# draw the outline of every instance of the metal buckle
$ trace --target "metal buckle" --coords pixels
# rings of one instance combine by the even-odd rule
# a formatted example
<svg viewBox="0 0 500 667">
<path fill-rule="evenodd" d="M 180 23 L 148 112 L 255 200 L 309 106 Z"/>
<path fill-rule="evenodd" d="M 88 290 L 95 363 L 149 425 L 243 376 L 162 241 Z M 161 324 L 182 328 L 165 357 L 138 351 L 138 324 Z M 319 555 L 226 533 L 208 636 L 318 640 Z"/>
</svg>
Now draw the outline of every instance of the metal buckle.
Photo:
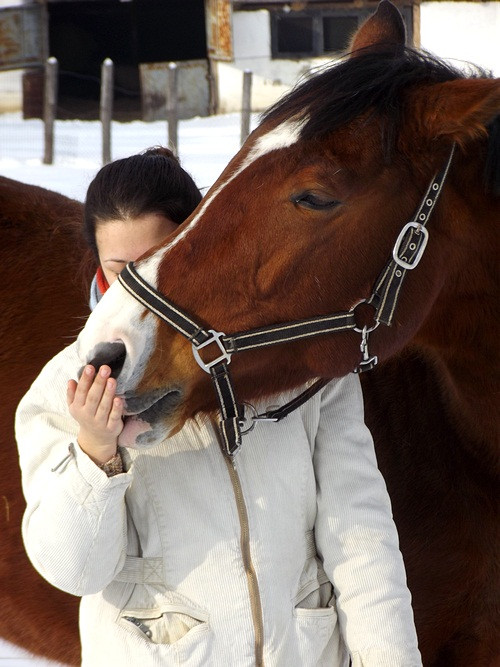
<svg viewBox="0 0 500 667">
<path fill-rule="evenodd" d="M 358 374 L 370 370 L 376 366 L 378 362 L 378 357 L 375 355 L 370 356 L 368 349 L 368 338 L 370 332 L 367 327 L 364 327 L 362 331 L 362 338 L 360 346 L 360 350 L 363 356 L 362 360 L 353 372 Z"/>
<path fill-rule="evenodd" d="M 254 421 L 271 422 L 278 422 L 280 417 L 275 417 L 269 416 L 269 412 L 270 413 L 279 409 L 280 405 L 268 405 L 266 411 L 262 413 L 255 414 L 252 418 Z"/>
<path fill-rule="evenodd" d="M 209 328 L 208 333 L 212 334 L 212 336 L 202 343 L 197 345 L 192 342 L 192 349 L 194 357 L 199 366 L 206 372 L 210 374 L 210 369 L 214 366 L 222 361 L 225 361 L 229 364 L 231 360 L 231 356 L 224 347 L 220 339 L 226 335 L 222 332 L 217 332 Z M 206 363 L 201 359 L 199 352 L 202 349 L 213 342 L 216 343 L 222 353 L 218 358 Z"/>
<path fill-rule="evenodd" d="M 270 422 L 278 422 L 280 418 L 276 417 L 271 417 L 266 415 L 268 414 L 264 413 L 263 414 L 259 414 L 251 418 L 255 421 Z"/>
<path fill-rule="evenodd" d="M 405 269 L 411 270 L 417 266 L 421 259 L 426 247 L 429 235 L 427 229 L 417 222 L 413 221 L 406 224 L 401 231 L 397 239 L 392 252 L 393 259 L 399 266 Z M 405 258 L 400 258 L 399 255 L 404 238 L 406 234 L 411 229 L 415 229 L 417 234 L 423 233 L 423 237 L 417 252 L 410 262 Z"/>
<path fill-rule="evenodd" d="M 247 406 L 252 414 L 248 417 L 245 413 L 239 421 L 240 429 L 241 434 L 243 435 L 253 430 L 255 426 L 255 420 L 257 416 L 257 411 L 255 407 L 251 404 L 246 402 L 242 402 L 245 409 Z"/>
</svg>

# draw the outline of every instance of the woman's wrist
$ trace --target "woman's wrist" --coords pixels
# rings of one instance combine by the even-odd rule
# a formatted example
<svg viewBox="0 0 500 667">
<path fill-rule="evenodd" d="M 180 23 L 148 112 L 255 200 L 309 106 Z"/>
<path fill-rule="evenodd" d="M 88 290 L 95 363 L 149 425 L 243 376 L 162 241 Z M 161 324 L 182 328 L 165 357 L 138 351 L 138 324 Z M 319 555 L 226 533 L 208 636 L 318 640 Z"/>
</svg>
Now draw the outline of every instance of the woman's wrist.
<svg viewBox="0 0 500 667">
<path fill-rule="evenodd" d="M 103 444 L 102 442 L 96 443 L 90 438 L 86 437 L 81 431 L 78 437 L 78 443 L 83 452 L 89 456 L 93 462 L 99 466 L 106 463 L 116 455 L 118 450 L 117 439 L 116 439 L 108 444 Z"/>
<path fill-rule="evenodd" d="M 110 448 L 101 446 L 96 448 L 93 448 L 81 443 L 78 437 L 78 443 L 82 451 L 109 477 L 119 474 L 124 472 L 123 463 L 121 456 L 116 443 Z"/>
<path fill-rule="evenodd" d="M 104 463 L 97 466 L 109 477 L 111 477 L 124 472 L 123 462 L 119 449 L 114 456 Z"/>
</svg>

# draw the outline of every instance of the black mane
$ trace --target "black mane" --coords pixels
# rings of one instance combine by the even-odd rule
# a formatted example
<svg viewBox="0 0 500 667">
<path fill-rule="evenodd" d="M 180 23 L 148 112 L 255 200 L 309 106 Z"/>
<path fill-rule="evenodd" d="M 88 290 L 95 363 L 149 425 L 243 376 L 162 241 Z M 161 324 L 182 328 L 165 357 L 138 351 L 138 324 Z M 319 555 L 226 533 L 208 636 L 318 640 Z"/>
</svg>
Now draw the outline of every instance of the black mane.
<svg viewBox="0 0 500 667">
<path fill-rule="evenodd" d="M 383 131 L 384 149 L 387 157 L 391 156 L 403 116 L 405 99 L 403 92 L 414 86 L 468 78 L 491 78 L 492 74 L 477 66 L 469 64 L 469 72 L 464 72 L 425 52 L 406 47 L 397 56 L 392 52 L 363 53 L 327 66 L 298 85 L 263 114 L 262 121 L 281 121 L 287 118 L 305 119 L 301 132 L 301 139 L 320 139 L 341 126 L 345 125 L 369 111 L 383 120 Z M 499 139 L 498 122 L 493 121 L 490 128 L 489 157 L 486 168 L 485 179 L 492 191 L 498 190 L 499 179 Z"/>
<path fill-rule="evenodd" d="M 350 122 L 370 109 L 382 117 L 399 122 L 403 100 L 402 92 L 412 86 L 468 78 L 463 72 L 429 54 L 405 47 L 397 57 L 392 53 L 364 53 L 327 66 L 298 85 L 263 114 L 263 121 L 295 117 L 300 118 L 309 117 L 300 134 L 303 139 L 319 138 Z M 478 67 L 468 76 L 473 77 L 489 77 L 487 73 Z"/>
</svg>

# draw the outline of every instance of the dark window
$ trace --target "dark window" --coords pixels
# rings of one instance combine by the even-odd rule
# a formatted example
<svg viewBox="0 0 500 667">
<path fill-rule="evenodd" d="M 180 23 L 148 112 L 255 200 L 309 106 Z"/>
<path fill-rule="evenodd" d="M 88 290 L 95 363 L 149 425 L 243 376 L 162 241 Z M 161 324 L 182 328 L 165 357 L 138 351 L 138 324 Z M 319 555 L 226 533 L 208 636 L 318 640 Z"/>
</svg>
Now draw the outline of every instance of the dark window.
<svg viewBox="0 0 500 667">
<path fill-rule="evenodd" d="M 336 52 L 343 51 L 348 47 L 350 39 L 358 26 L 358 16 L 325 16 L 323 19 L 323 52 L 329 52 L 331 51 Z"/>
<path fill-rule="evenodd" d="M 310 53 L 313 49 L 313 39 L 312 18 L 307 16 L 305 17 L 297 17 L 285 15 L 279 17 L 277 38 L 278 44 L 278 52 L 283 53 L 297 54 Z"/>
<path fill-rule="evenodd" d="M 288 58 L 311 57 L 319 56 L 330 53 L 342 53 L 348 48 L 350 39 L 361 22 L 373 13 L 372 8 L 365 8 L 325 9 L 310 9 L 299 11 L 292 11 L 275 10 L 270 12 L 271 20 L 271 41 L 273 58 Z M 413 39 L 412 14 L 411 6 L 399 7 L 406 24 L 407 34 L 407 41 L 410 45 Z"/>
</svg>

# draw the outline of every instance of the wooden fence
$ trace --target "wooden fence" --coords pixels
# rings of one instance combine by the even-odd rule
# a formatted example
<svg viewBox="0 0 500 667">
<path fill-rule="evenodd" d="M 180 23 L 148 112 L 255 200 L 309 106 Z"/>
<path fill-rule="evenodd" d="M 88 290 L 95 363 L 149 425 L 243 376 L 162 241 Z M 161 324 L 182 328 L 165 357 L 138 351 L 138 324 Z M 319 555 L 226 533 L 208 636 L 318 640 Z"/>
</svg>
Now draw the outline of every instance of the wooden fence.
<svg viewBox="0 0 500 667">
<path fill-rule="evenodd" d="M 56 58 L 52 57 L 47 59 L 45 67 L 43 116 L 44 128 L 44 153 L 43 160 L 44 164 L 52 164 L 54 157 L 54 132 L 57 109 L 57 101 L 58 63 Z M 111 59 L 106 58 L 103 62 L 101 67 L 100 108 L 99 116 L 102 130 L 102 165 L 111 161 L 113 102 L 114 63 Z M 166 107 L 166 115 L 168 146 L 176 155 L 178 152 L 178 123 L 179 119 L 178 106 L 178 68 L 176 63 L 169 63 L 167 72 Z M 250 131 L 252 76 L 252 71 L 246 70 L 243 77 L 240 141 L 242 145 Z"/>
</svg>

